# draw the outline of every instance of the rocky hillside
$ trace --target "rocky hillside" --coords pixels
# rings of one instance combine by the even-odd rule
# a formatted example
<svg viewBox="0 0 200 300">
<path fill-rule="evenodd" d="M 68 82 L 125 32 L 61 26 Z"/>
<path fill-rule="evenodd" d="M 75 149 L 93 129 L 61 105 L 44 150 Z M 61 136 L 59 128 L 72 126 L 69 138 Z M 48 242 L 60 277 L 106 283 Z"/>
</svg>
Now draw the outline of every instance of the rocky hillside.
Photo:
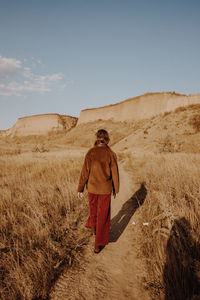
<svg viewBox="0 0 200 300">
<path fill-rule="evenodd" d="M 18 136 L 39 135 L 44 135 L 48 133 L 53 131 L 56 132 L 66 130 L 68 130 L 75 126 L 77 122 L 77 118 L 69 116 L 56 114 L 40 114 L 42 115 L 27 116 L 29 117 L 19 118 L 18 120 L 14 126 L 8 130 L 4 131 L 2 131 L 2 134 L 6 136 Z"/>
<path fill-rule="evenodd" d="M 16 152 L 28 152 L 39 147 L 43 151 L 66 151 L 66 149 L 77 149 L 87 151 L 87 149 L 93 146 L 95 138 L 95 134 L 98 129 L 103 128 L 109 132 L 110 136 L 110 145 L 118 154 L 121 153 L 125 154 L 129 151 L 133 153 L 142 152 L 148 153 L 151 152 L 155 153 L 170 152 L 200 153 L 200 104 L 183 107 L 181 107 L 172 112 L 161 114 L 151 118 L 138 121 L 128 122 L 115 122 L 108 120 L 100 120 L 82 124 L 74 127 L 69 130 L 52 131 L 47 135 L 12 136 L 8 136 L 4 138 L 0 139 L 0 148 L 2 153 L 11 153 L 14 145 L 16 145 L 14 153 Z"/>
<path fill-rule="evenodd" d="M 70 116 L 55 114 L 44 114 L 19 118 L 15 125 L 11 128 L 4 131 L 0 131 L 1 136 L 19 137 L 32 136 L 41 136 L 51 133 L 51 135 L 55 133 L 54 139 L 61 133 L 59 136 L 62 142 L 78 146 L 87 147 L 92 145 L 95 131 L 100 128 L 105 128 L 110 132 L 112 140 L 112 144 L 116 144 L 120 139 L 134 132 L 132 130 L 145 123 L 142 130 L 145 132 L 145 138 L 147 142 L 150 135 L 148 135 L 149 130 L 145 127 L 150 127 L 154 125 L 147 120 L 158 117 L 156 120 L 159 124 L 164 122 L 162 117 L 176 110 L 183 110 L 187 111 L 187 107 L 191 107 L 191 105 L 200 105 L 200 94 L 187 96 L 168 92 L 166 93 L 150 93 L 133 98 L 128 99 L 122 102 L 116 104 L 92 109 L 88 109 L 81 111 L 79 119 Z M 160 136 L 162 131 L 162 136 L 166 135 L 167 130 L 163 129 L 164 130 L 159 129 L 161 125 L 157 125 L 158 129 L 156 135 Z M 177 118 L 173 115 L 174 120 Z M 61 135 L 63 131 L 64 136 Z M 173 132 L 177 129 L 175 125 L 175 130 Z"/>
<path fill-rule="evenodd" d="M 148 152 L 159 153 L 166 152 L 175 153 L 181 152 L 188 153 L 200 153 L 200 104 L 177 108 L 175 111 L 166 113 L 144 120 L 136 122 L 132 130 L 131 134 L 127 134 L 124 138 L 114 145 L 115 150 L 124 152 L 129 151 L 133 153 L 140 152 Z"/>
<path fill-rule="evenodd" d="M 116 122 L 105 120 L 100 120 L 78 125 L 68 132 L 63 141 L 68 144 L 76 146 L 89 147 L 93 145 L 96 131 L 101 128 L 105 128 L 110 134 L 110 146 L 116 151 L 125 153 L 126 151 L 137 152 L 152 152 L 156 153 L 165 152 L 189 152 L 196 153 L 200 152 L 200 104 L 177 108 L 175 111 L 158 115 L 154 117 L 138 121 L 128 122 Z"/>
<path fill-rule="evenodd" d="M 174 110 L 179 107 L 200 103 L 200 94 L 194 95 L 183 95 L 175 93 L 168 92 L 164 93 L 149 93 L 133 98 L 131 98 L 121 102 L 115 104 L 97 108 L 88 109 L 81 111 L 79 119 L 77 124 L 80 125 L 80 124 L 95 121 L 99 119 L 107 120 L 111 120 L 115 122 L 122 121 L 136 121 L 153 117 L 162 113 L 169 112 Z"/>
</svg>

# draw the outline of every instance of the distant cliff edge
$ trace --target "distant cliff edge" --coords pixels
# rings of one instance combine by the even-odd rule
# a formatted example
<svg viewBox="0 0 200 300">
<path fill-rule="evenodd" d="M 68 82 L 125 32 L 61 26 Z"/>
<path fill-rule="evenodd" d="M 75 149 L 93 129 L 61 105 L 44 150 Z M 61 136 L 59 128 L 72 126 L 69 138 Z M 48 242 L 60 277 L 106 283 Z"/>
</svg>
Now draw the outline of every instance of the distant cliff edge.
<svg viewBox="0 0 200 300">
<path fill-rule="evenodd" d="M 7 130 L 0 130 L 0 136 L 17 136 L 40 135 L 44 135 L 50 132 L 68 131 L 69 130 L 77 125 L 94 121 L 99 119 L 106 120 L 111 120 L 115 122 L 124 121 L 136 121 L 149 118 L 163 113 L 172 111 L 179 107 L 195 104 L 200 104 L 200 94 L 192 95 L 184 95 L 171 92 L 165 92 L 161 93 L 148 93 L 137 97 L 131 98 L 115 104 L 94 108 L 82 110 L 78 119 L 75 117 L 53 113 L 51 114 L 45 114 L 30 116 L 19 118 L 14 126 Z"/>
<path fill-rule="evenodd" d="M 66 130 L 66 131 L 70 129 L 75 126 L 77 122 L 77 118 L 65 115 L 61 115 L 56 113 L 54 114 L 44 114 L 24 117 L 18 119 L 14 126 L 7 130 L 3 131 L 0 132 L 2 135 L 7 136 L 18 136 L 39 135 L 44 135 L 48 133 L 53 131 L 56 132 Z"/>
<path fill-rule="evenodd" d="M 128 99 L 118 103 L 106 106 L 101 107 L 82 110 L 79 117 L 77 125 L 84 123 L 91 122 L 100 119 L 104 120 L 121 121 L 134 121 L 149 118 L 159 114 L 172 111 L 179 107 L 194 104 L 200 103 L 200 94 L 192 95 L 183 95 L 171 92 L 165 92 L 161 93 L 149 93 L 136 97 Z"/>
</svg>

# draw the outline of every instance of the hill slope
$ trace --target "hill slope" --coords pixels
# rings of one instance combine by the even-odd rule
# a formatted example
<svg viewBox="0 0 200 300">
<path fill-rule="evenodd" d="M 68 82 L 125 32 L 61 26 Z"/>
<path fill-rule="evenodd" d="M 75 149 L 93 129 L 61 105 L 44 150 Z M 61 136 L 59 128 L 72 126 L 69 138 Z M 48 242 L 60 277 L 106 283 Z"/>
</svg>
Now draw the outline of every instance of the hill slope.
<svg viewBox="0 0 200 300">
<path fill-rule="evenodd" d="M 143 120 L 131 122 L 115 122 L 108 120 L 100 120 L 78 125 L 69 130 L 63 130 L 56 132 L 51 132 L 46 135 L 19 136 L 9 137 L 1 137 L 0 142 L 1 154 L 5 153 L 10 154 L 13 148 L 14 154 L 18 153 L 34 151 L 34 149 L 38 147 L 49 152 L 54 151 L 65 151 L 66 148 L 77 149 L 83 148 L 87 149 L 93 146 L 95 139 L 95 134 L 98 129 L 103 128 L 109 132 L 110 136 L 110 146 L 119 153 L 129 151 L 156 152 L 184 152 L 199 153 L 200 149 L 200 131 L 200 105 L 197 104 L 179 108 L 172 112 L 161 114 L 155 117 Z"/>
<path fill-rule="evenodd" d="M 200 134 L 198 124 L 200 124 L 200 104 L 183 107 L 178 108 L 174 111 L 163 114 L 147 119 L 131 122 L 115 122 L 107 120 L 102 120 L 81 124 L 75 127 L 67 133 L 65 137 L 62 138 L 62 142 L 68 144 L 76 146 L 89 147 L 93 145 L 95 138 L 95 133 L 98 129 L 103 128 L 107 130 L 110 134 L 110 144 L 116 152 L 127 151 L 134 151 L 138 150 L 144 152 L 187 152 L 198 153 L 200 150 L 200 142 L 199 144 Z"/>
<path fill-rule="evenodd" d="M 136 121 L 153 117 L 162 113 L 169 112 L 174 110 L 179 107 L 194 104 L 200 104 L 200 95 L 184 95 L 168 92 L 163 93 L 149 93 L 133 98 L 128 99 L 124 101 L 111 105 L 96 108 L 88 109 L 81 111 L 78 121 L 78 125 L 89 122 L 96 121 L 99 119 L 108 120 L 112 120 L 116 122 L 121 121 Z"/>
<path fill-rule="evenodd" d="M 196 104 L 198 105 L 193 105 L 176 109 L 174 112 L 166 113 L 143 121 L 138 124 L 133 131 L 113 147 L 117 151 L 123 151 L 130 150 L 134 152 L 138 150 L 144 152 L 183 152 L 200 153 L 200 105 Z"/>
</svg>

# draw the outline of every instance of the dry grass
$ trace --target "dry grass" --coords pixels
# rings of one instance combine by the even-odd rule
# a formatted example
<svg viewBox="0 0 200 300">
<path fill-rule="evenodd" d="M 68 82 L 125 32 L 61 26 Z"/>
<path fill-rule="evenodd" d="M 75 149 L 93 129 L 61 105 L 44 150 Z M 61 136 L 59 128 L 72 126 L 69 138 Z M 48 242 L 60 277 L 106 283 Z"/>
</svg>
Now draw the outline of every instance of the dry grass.
<svg viewBox="0 0 200 300">
<path fill-rule="evenodd" d="M 152 299 L 163 299 L 167 300 L 188 299 L 194 299 L 196 294 L 200 295 L 200 241 L 199 234 L 200 212 L 199 208 L 200 198 L 200 186 L 199 182 L 200 174 L 200 156 L 193 154 L 165 154 L 167 155 L 148 156 L 140 158 L 129 158 L 126 164 L 127 169 L 134 169 L 134 178 L 141 182 L 146 181 L 147 195 L 146 199 L 140 210 L 138 223 L 141 225 L 138 229 L 138 243 L 140 246 L 140 259 L 146 264 L 146 275 L 144 280 L 145 284 L 151 295 Z M 148 222 L 150 226 L 141 226 L 143 222 Z"/>
<path fill-rule="evenodd" d="M 83 246 L 86 242 L 88 235 L 82 232 L 84 229 L 82 223 L 83 216 L 85 216 L 87 210 L 85 200 L 81 203 L 77 199 L 76 194 L 77 182 L 81 166 L 82 160 L 58 159 L 54 160 L 46 159 L 35 161 L 29 159 L 26 163 L 19 157 L 4 156 L 0 161 L 0 218 L 1 222 L 0 233 L 1 238 L 0 243 L 0 297 L 2 300 L 31 299 L 38 297 L 45 299 L 48 294 L 50 286 L 61 269 L 62 264 L 70 265 L 74 259 L 81 251 Z"/>
<path fill-rule="evenodd" d="M 200 105 L 196 104 L 178 108 L 175 112 L 168 112 L 164 114 L 156 116 L 152 118 L 135 122 L 114 122 L 110 120 L 99 120 L 77 126 L 68 131 L 56 132 L 58 133 L 52 132 L 45 136 L 39 136 L 9 137 L 0 137 L 0 154 L 13 154 L 36 151 L 40 152 L 49 151 L 59 151 L 68 147 L 84 147 L 88 148 L 93 146 L 96 132 L 98 129 L 105 128 L 110 133 L 110 145 L 115 147 L 120 140 L 124 139 L 120 146 L 116 148 L 118 150 L 129 149 L 133 147 L 144 149 L 148 152 L 199 152 L 200 148 L 199 143 L 196 142 L 198 132 L 196 131 L 199 121 L 195 116 L 199 115 L 200 109 Z"/>
<path fill-rule="evenodd" d="M 98 121 L 82 124 L 72 129 L 64 139 L 65 143 L 68 144 L 76 146 L 87 147 L 92 147 L 94 143 L 95 138 L 95 134 L 98 130 L 102 128 L 108 131 L 110 136 L 111 143 L 109 144 L 112 146 L 123 138 L 131 133 L 134 129 L 135 124 L 126 122 L 114 122 L 110 120 L 107 121 L 103 120 L 98 120 Z"/>
<path fill-rule="evenodd" d="M 198 110 L 199 112 L 200 108 L 200 104 L 190 104 L 192 105 L 178 107 L 174 112 L 177 113 L 184 111 L 188 111 L 193 110 L 191 111 Z"/>
<path fill-rule="evenodd" d="M 164 138 L 160 140 L 160 147 L 159 149 L 161 153 L 163 152 L 168 153 L 181 152 L 183 146 L 183 142 L 180 141 L 176 138 L 178 137 L 174 137 L 169 134 L 167 134 Z"/>
<path fill-rule="evenodd" d="M 118 151 L 123 151 L 127 149 L 135 149 L 135 152 L 140 151 L 144 151 L 147 153 L 151 152 L 156 153 L 169 152 L 173 153 L 177 152 L 188 153 L 199 153 L 200 149 L 199 136 L 200 132 L 198 132 L 199 125 L 200 105 L 191 105 L 180 109 L 175 112 L 166 113 L 163 115 L 159 115 L 153 118 L 145 120 L 141 122 L 137 122 L 132 126 L 132 130 L 131 134 L 127 135 L 125 139 L 113 147 Z"/>
<path fill-rule="evenodd" d="M 164 300 L 191 299 L 194 294 L 199 292 L 197 287 L 200 277 L 199 234 L 200 212 L 199 214 L 200 192 L 199 180 L 200 176 L 200 154 L 168 153 L 167 152 L 199 152 L 198 134 L 194 134 L 190 121 L 198 111 L 200 106 L 194 105 L 174 112 L 139 122 L 131 123 L 117 123 L 110 121 L 99 121 L 77 126 L 67 133 L 50 134 L 45 137 L 36 136 L 17 138 L 2 138 L 0 142 L 0 218 L 1 222 L 0 259 L 0 298 L 4 300 L 31 299 L 36 297 L 45 298 L 53 281 L 58 274 L 63 263 L 70 265 L 80 252 L 87 239 L 87 234 L 83 230 L 82 221 L 87 211 L 85 202 L 81 203 L 77 200 L 76 193 L 77 181 L 83 159 L 64 159 L 62 151 L 56 159 L 52 150 L 71 148 L 72 150 L 81 147 L 91 147 L 94 142 L 94 133 L 101 128 L 105 128 L 110 134 L 112 146 L 123 138 L 122 148 L 126 150 L 118 153 L 118 157 L 121 162 L 126 162 L 126 167 L 134 177 L 134 181 L 146 182 L 147 194 L 146 200 L 138 212 L 139 223 L 149 222 L 149 226 L 140 226 L 137 233 L 140 250 L 140 258 L 146 266 L 145 287 L 150 291 L 152 298 L 156 300 L 166 298 Z M 146 155 L 133 157 L 128 151 L 138 147 L 138 151 L 143 150 L 147 144 Z M 154 148 L 156 155 L 148 154 Z M 132 141 L 128 139 L 129 134 L 133 134 Z M 26 155 L 26 162 L 22 160 Z M 163 155 L 157 152 L 166 152 Z"/>
<path fill-rule="evenodd" d="M 69 147 L 84 147 L 88 148 L 94 145 L 95 138 L 95 134 L 97 130 L 102 128 L 106 129 L 109 133 L 111 142 L 110 145 L 112 146 L 126 136 L 130 134 L 134 131 L 139 127 L 141 122 L 136 122 L 132 123 L 126 122 L 117 122 L 98 120 L 99 121 L 91 122 L 86 124 L 82 124 L 71 129 L 70 131 L 52 132 L 45 136 L 38 136 L 34 135 L 30 136 L 16 136 L 12 138 L 10 137 L 0 137 L 0 153 L 5 154 L 9 154 L 19 148 L 21 149 L 21 152 L 28 152 L 35 151 L 40 152 L 44 152 L 43 149 L 50 151 L 55 151 Z"/>
<path fill-rule="evenodd" d="M 194 128 L 196 132 L 199 132 L 200 130 L 200 113 L 198 114 L 194 114 L 196 115 L 191 116 L 189 123 Z"/>
</svg>

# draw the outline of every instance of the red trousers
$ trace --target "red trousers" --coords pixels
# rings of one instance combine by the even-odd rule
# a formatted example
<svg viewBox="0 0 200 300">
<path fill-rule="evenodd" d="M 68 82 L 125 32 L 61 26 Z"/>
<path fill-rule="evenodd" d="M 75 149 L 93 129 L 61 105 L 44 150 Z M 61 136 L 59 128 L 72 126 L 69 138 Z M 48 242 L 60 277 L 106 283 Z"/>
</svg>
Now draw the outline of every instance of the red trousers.
<svg viewBox="0 0 200 300">
<path fill-rule="evenodd" d="M 89 228 L 94 227 L 96 228 L 95 246 L 100 246 L 107 245 L 109 241 L 110 223 L 110 210 L 111 194 L 101 195 L 93 194 L 88 192 L 89 200 L 90 214 L 85 226 Z"/>
</svg>

